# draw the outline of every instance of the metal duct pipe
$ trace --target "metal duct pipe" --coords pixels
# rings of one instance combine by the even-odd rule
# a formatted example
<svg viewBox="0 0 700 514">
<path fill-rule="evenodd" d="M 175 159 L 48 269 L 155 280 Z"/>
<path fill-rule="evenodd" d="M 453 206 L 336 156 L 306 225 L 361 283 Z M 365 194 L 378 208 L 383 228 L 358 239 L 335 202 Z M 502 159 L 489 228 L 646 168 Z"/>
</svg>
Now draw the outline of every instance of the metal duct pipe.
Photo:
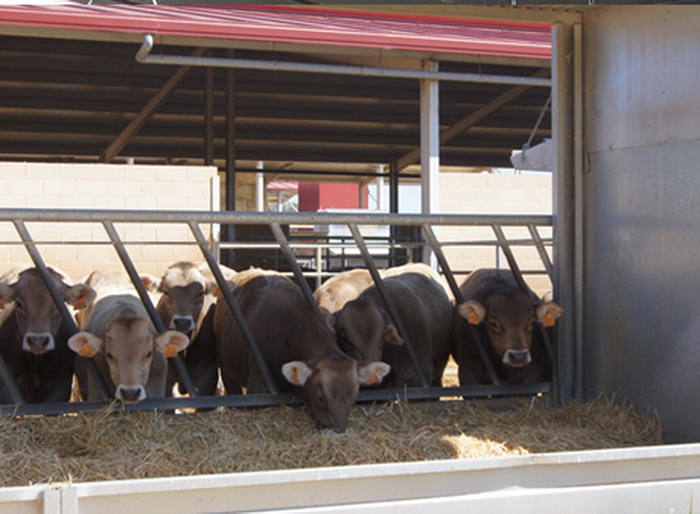
<svg viewBox="0 0 700 514">
<path fill-rule="evenodd" d="M 472 73 L 463 73 L 385 68 L 345 65 L 286 62 L 276 62 L 263 60 L 163 55 L 149 55 L 155 43 L 151 34 L 145 34 L 142 45 L 135 55 L 135 59 L 140 63 L 206 67 L 254 69 L 263 70 L 317 73 L 412 79 L 422 79 L 465 82 L 551 87 L 551 79 L 547 78 L 525 77 L 501 75 L 487 75 Z"/>
</svg>

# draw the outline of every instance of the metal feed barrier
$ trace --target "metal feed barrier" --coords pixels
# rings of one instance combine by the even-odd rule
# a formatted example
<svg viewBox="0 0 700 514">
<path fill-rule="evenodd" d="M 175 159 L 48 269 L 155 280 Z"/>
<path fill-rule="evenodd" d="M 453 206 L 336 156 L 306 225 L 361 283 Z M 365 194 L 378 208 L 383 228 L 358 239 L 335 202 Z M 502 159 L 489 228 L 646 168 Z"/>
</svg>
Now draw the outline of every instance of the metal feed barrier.
<svg viewBox="0 0 700 514">
<path fill-rule="evenodd" d="M 493 385 L 450 387 L 431 387 L 415 355 L 411 341 L 391 297 L 383 286 L 373 254 L 375 248 L 405 249 L 410 246 L 418 247 L 434 257 L 458 304 L 464 301 L 443 249 L 449 246 L 475 245 L 496 247 L 501 251 L 521 286 L 525 284 L 513 251 L 514 246 L 530 246 L 537 250 L 544 272 L 551 276 L 552 266 L 547 249 L 552 240 L 542 238 L 539 228 L 552 226 L 552 217 L 544 215 L 509 216 L 495 215 L 433 215 L 343 214 L 318 213 L 298 214 L 242 212 L 151 211 L 33 209 L 0 209 L 0 222 L 12 223 L 34 264 L 40 271 L 64 320 L 75 333 L 78 329 L 56 286 L 50 278 L 38 245 L 58 243 L 34 241 L 26 225 L 31 222 L 52 223 L 100 223 L 110 240 L 104 244 L 112 245 L 144 304 L 157 330 L 163 332 L 165 328 L 152 303 L 127 250 L 132 243 L 123 241 L 114 223 L 186 225 L 191 233 L 195 242 L 178 243 L 198 246 L 222 292 L 222 301 L 226 302 L 237 321 L 266 382 L 270 394 L 210 396 L 198 396 L 180 356 L 174 358 L 182 382 L 189 393 L 188 397 L 148 399 L 133 405 L 121 405 L 124 410 L 132 410 L 262 406 L 284 403 L 301 403 L 300 397 L 294 393 L 280 394 L 231 290 L 227 286 L 215 255 L 218 247 L 236 249 L 261 247 L 261 242 L 239 241 L 232 243 L 218 243 L 207 240 L 199 225 L 265 226 L 271 231 L 276 247 L 280 250 L 311 308 L 323 319 L 301 266 L 295 253 L 300 248 L 318 248 L 319 244 L 291 243 L 282 227 L 290 225 L 340 225 L 348 228 L 354 241 L 352 245 L 359 251 L 405 343 L 406 349 L 420 378 L 421 387 L 361 390 L 358 402 L 404 399 L 431 399 L 456 396 L 477 397 L 534 394 L 553 391 L 551 382 L 523 385 L 502 385 L 487 357 L 482 343 L 479 350 Z M 104 409 L 105 403 L 81 402 L 31 404 L 24 401 L 4 362 L 0 358 L 0 376 L 10 391 L 15 404 L 0 406 L 0 414 L 30 415 L 93 411 Z M 402 243 L 364 239 L 360 227 L 380 225 L 395 227 L 419 227 L 422 237 L 420 242 Z M 437 234 L 439 227 L 474 227 L 491 228 L 495 239 L 486 241 L 441 241 Z M 505 228 L 527 227 L 530 239 L 508 239 Z M 554 347 L 542 328 L 551 363 L 556 362 Z M 60 244 L 79 244 L 61 240 Z M 310 275 L 321 276 L 318 270 Z"/>
</svg>

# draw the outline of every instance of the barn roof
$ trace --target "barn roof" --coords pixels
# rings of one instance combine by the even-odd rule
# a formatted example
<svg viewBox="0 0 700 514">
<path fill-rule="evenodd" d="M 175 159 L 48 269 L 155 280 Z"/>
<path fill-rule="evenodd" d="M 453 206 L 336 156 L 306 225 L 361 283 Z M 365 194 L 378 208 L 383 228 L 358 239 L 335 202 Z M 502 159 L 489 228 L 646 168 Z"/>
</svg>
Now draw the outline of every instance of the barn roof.
<svg viewBox="0 0 700 514">
<path fill-rule="evenodd" d="M 155 35 L 155 53 L 188 55 L 201 47 L 222 58 L 235 51 L 236 58 L 408 68 L 417 68 L 423 58 L 438 60 L 440 69 L 454 72 L 530 76 L 549 67 L 550 35 L 548 24 L 288 6 L 131 6 L 66 4 L 55 6 L 0 7 L 0 99 L 0 159 L 97 161 L 117 142 L 124 142 L 115 159 L 158 160 L 196 164 L 204 161 L 204 93 L 207 75 L 203 68 L 190 70 L 136 63 L 134 56 L 145 33 Z M 305 170 L 315 174 L 330 168 L 325 163 L 343 163 L 343 170 L 375 170 L 377 164 L 390 164 L 419 147 L 418 81 L 393 78 L 335 76 L 268 70 L 235 70 L 236 158 L 242 169 L 264 160 L 266 169 Z M 443 82 L 440 87 L 441 123 L 445 130 L 463 125 L 441 146 L 443 163 L 458 166 L 507 166 L 511 150 L 525 143 L 548 95 L 548 87 L 528 87 L 508 101 L 499 103 L 514 87 L 505 85 Z M 225 156 L 225 74 L 219 69 L 213 73 L 213 138 L 215 163 L 221 165 Z M 124 130 L 139 116 L 144 122 L 132 137 L 124 137 Z M 185 71 L 176 88 L 166 88 L 178 71 Z M 146 112 L 147 107 L 159 94 L 164 98 L 153 112 Z M 545 119 L 537 139 L 552 135 Z"/>
</svg>

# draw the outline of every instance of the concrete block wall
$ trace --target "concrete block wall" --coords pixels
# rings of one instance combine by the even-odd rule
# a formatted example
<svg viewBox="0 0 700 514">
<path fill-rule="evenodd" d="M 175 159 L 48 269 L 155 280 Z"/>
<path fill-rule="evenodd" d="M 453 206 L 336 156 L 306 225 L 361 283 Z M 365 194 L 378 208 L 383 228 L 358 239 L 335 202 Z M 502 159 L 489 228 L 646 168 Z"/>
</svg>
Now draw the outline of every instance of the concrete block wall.
<svg viewBox="0 0 700 514">
<path fill-rule="evenodd" d="M 440 212 L 446 214 L 503 214 L 507 215 L 528 214 L 552 215 L 552 174 L 489 174 L 455 173 L 450 172 L 440 174 Z M 444 247 L 445 256 L 453 270 L 472 270 L 484 267 L 507 267 L 507 262 L 502 254 L 498 256 L 494 247 L 464 246 Z M 491 228 L 452 227 L 440 227 L 438 237 L 443 241 L 492 241 L 496 238 Z M 521 270 L 544 270 L 538 254 L 534 247 L 512 247 Z M 525 277 L 533 289 L 540 295 L 551 289 L 551 283 L 546 276 L 531 275 Z M 508 239 L 530 239 L 529 230 L 512 228 L 504 231 Z M 540 235 L 547 239 L 551 238 L 551 228 L 540 229 Z M 459 280 L 467 275 L 458 275 Z"/>
<path fill-rule="evenodd" d="M 18 163 L 0 163 L 0 206 L 7 208 L 120 209 L 169 210 L 210 210 L 219 206 L 218 197 L 212 202 L 213 191 L 218 191 L 218 175 L 215 167 L 121 165 Z M 122 268 L 117 255 L 101 224 L 67 223 L 28 223 L 27 228 L 38 246 L 47 264 L 59 268 L 75 280 L 79 280 L 95 269 L 109 270 Z M 159 275 L 173 262 L 184 259 L 202 260 L 201 253 L 195 245 L 168 244 L 194 241 L 187 226 L 148 224 L 115 224 L 123 241 L 128 244 L 127 249 L 139 272 Z M 0 273 L 31 261 L 11 223 L 0 223 Z M 95 242 L 99 244 L 59 244 L 65 242 Z M 202 229 L 208 236 L 211 228 L 202 225 Z M 135 244 L 143 242 L 154 242 L 159 244 Z"/>
</svg>

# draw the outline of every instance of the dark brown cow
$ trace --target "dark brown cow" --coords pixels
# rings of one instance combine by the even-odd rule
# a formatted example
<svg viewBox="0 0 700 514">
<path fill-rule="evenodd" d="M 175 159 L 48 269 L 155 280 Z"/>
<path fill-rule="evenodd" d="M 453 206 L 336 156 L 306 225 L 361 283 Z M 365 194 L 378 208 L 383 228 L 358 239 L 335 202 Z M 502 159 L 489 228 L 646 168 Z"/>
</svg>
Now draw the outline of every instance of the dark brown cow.
<svg viewBox="0 0 700 514">
<path fill-rule="evenodd" d="M 525 293 L 518 286 L 510 270 L 482 269 L 474 272 L 464 281 L 460 288 L 465 301 L 458 306 L 458 311 L 466 320 L 458 320 L 458 333 L 455 359 L 459 367 L 460 385 L 489 384 L 490 379 L 480 358 L 474 337 L 466 322 L 478 325 L 477 329 L 492 364 L 503 382 L 508 384 L 531 383 L 551 379 L 551 368 L 544 344 L 535 323 L 541 323 L 545 326 L 552 326 L 563 311 L 559 305 L 551 302 L 544 303 L 530 290 Z"/>
<path fill-rule="evenodd" d="M 218 381 L 218 370 L 216 358 L 216 348 L 213 332 L 213 309 L 219 290 L 217 283 L 206 264 L 187 261 L 181 261 L 169 266 L 158 283 L 158 291 L 162 293 L 157 305 L 157 310 L 165 326 L 169 329 L 178 331 L 188 336 L 192 342 L 181 354 L 188 372 L 198 393 L 202 395 L 215 395 Z M 169 360 L 166 393 L 171 395 L 173 386 L 179 379 L 175 366 Z M 221 265 L 221 272 L 228 281 L 236 275 L 234 271 Z M 181 394 L 187 393 L 181 383 L 179 389 Z"/>
<path fill-rule="evenodd" d="M 115 294 L 106 296 L 97 301 L 85 324 L 84 330 L 71 337 L 68 342 L 69 347 L 81 357 L 76 360 L 76 374 L 81 381 L 80 388 L 84 398 L 90 401 L 107 401 L 96 384 L 93 369 L 87 368 L 87 358 L 94 358 L 112 396 L 126 403 L 134 403 L 147 398 L 160 398 L 165 396 L 167 366 L 166 357 L 172 357 L 189 344 L 187 336 L 176 331 L 169 331 L 162 334 L 157 334 L 140 299 L 132 294 Z"/>
<path fill-rule="evenodd" d="M 290 390 L 291 385 L 299 386 L 306 403 L 322 428 L 343 432 L 347 429 L 348 415 L 355 401 L 361 384 L 379 383 L 389 371 L 389 366 L 381 362 L 358 362 L 340 351 L 327 328 L 307 303 L 299 287 L 286 277 L 274 272 L 259 270 L 248 270 L 237 275 L 234 295 L 280 391 Z M 226 302 L 219 298 L 215 311 L 214 327 L 222 377 L 227 393 L 240 393 L 244 386 L 249 394 L 268 391 L 262 375 L 254 361 L 241 331 Z"/>
<path fill-rule="evenodd" d="M 74 357 L 67 344 L 71 329 L 64 321 L 37 269 L 30 268 L 6 276 L 0 286 L 0 304 L 10 304 L 3 310 L 0 331 L 0 351 L 26 402 L 68 401 L 71 393 Z M 83 283 L 69 285 L 64 275 L 49 267 L 49 273 L 61 292 L 65 302 L 79 309 L 91 304 L 95 297 L 95 290 Z M 7 404 L 11 400 L 0 380 L 0 401 Z"/>
<path fill-rule="evenodd" d="M 442 286 L 425 273 L 412 271 L 394 274 L 381 281 L 393 300 L 421 365 L 430 384 L 436 386 L 441 385 L 441 378 L 450 353 L 454 310 Z M 404 342 L 392 320 L 376 286 L 373 285 L 365 290 L 357 299 L 349 302 L 335 315 L 334 324 L 341 349 L 356 359 L 381 360 L 391 365 L 392 372 L 381 384 L 386 387 L 421 386 L 419 376 L 403 345 Z"/>
</svg>

